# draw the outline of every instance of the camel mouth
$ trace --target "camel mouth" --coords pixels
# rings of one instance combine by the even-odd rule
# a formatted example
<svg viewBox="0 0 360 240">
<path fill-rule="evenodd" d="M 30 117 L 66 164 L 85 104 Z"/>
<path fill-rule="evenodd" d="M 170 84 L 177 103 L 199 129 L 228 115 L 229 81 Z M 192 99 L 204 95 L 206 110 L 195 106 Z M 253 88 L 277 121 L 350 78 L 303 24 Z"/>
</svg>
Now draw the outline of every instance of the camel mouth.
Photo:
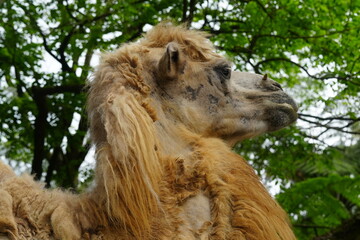
<svg viewBox="0 0 360 240">
<path fill-rule="evenodd" d="M 285 127 L 293 123 L 297 120 L 298 116 L 298 108 L 294 101 L 293 100 L 291 104 L 287 102 L 285 103 L 279 104 L 278 103 L 276 108 L 270 109 L 266 112 L 267 117 L 266 121 L 268 122 L 268 131 L 273 132 Z"/>
<path fill-rule="evenodd" d="M 298 107 L 295 101 L 286 93 L 282 91 L 279 91 L 275 92 L 262 92 L 259 94 L 249 94 L 244 97 L 251 102 L 261 103 L 266 102 L 273 104 L 280 105 L 284 105 L 284 104 L 288 105 L 296 112 L 298 111 Z"/>
<path fill-rule="evenodd" d="M 291 121 L 291 123 L 295 121 L 296 120 L 298 116 L 297 111 L 298 113 L 298 106 L 294 100 L 289 95 L 284 92 L 281 92 L 276 94 L 268 96 L 268 98 L 272 104 L 270 105 L 274 104 L 275 106 L 275 110 L 279 111 L 280 112 L 284 112 L 284 114 L 289 115 L 289 117 Z"/>
<path fill-rule="evenodd" d="M 287 98 L 285 102 L 285 103 L 288 107 L 287 109 L 291 108 L 285 112 L 288 113 L 289 117 L 289 124 L 290 124 L 296 121 L 298 117 L 298 110 L 299 110 L 298 106 L 294 100 L 290 97 L 287 94 Z M 281 112 L 281 107 L 280 110 Z"/>
</svg>

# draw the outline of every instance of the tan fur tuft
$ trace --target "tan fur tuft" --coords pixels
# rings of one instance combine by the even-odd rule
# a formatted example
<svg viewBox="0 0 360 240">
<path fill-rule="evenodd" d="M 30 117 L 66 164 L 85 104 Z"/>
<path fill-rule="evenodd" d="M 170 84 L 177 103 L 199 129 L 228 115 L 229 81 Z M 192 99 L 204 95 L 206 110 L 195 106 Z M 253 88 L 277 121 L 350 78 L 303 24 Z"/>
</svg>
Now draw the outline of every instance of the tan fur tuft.
<svg viewBox="0 0 360 240">
<path fill-rule="evenodd" d="M 114 55 L 104 55 L 104 65 L 101 66 L 95 79 L 91 84 L 89 99 L 89 114 L 94 116 L 89 120 L 94 131 L 92 135 L 94 143 L 98 146 L 97 155 L 97 180 L 98 184 L 97 197 L 101 191 L 100 203 L 105 205 L 109 218 L 114 225 L 118 225 L 129 229 L 130 234 L 140 238 L 150 232 L 150 217 L 159 208 L 158 191 L 158 186 L 162 173 L 158 156 L 155 149 L 157 144 L 153 122 L 156 118 L 156 114 L 149 104 L 147 97 L 149 93 L 149 88 L 141 77 L 142 67 L 137 55 L 127 50 L 130 46 L 125 47 Z"/>
<path fill-rule="evenodd" d="M 174 27 L 174 26 L 168 23 L 164 23 L 156 26 L 147 33 L 140 43 L 142 45 L 151 48 L 163 48 L 170 42 L 175 42 L 179 44 L 182 48 L 182 49 L 189 58 L 195 61 L 208 61 L 216 57 L 220 57 L 214 52 L 214 48 L 209 39 L 208 41 L 209 34 L 205 32 L 196 31 L 192 30 L 188 30 L 183 26 Z"/>
<path fill-rule="evenodd" d="M 157 193 L 159 192 L 158 185 L 162 173 L 159 160 L 155 150 L 156 140 L 151 117 L 146 112 L 142 106 L 138 103 L 134 96 L 126 92 L 122 88 L 122 94 L 115 96 L 109 96 L 108 101 L 104 103 L 102 116 L 107 136 L 107 143 L 100 148 L 97 153 L 97 181 L 100 181 L 99 185 L 106 187 L 103 189 L 97 189 L 97 194 L 106 207 L 108 216 L 115 225 L 119 224 L 130 230 L 133 235 L 140 238 L 144 232 L 150 231 L 150 216 L 156 212 L 158 208 L 159 202 Z"/>
</svg>

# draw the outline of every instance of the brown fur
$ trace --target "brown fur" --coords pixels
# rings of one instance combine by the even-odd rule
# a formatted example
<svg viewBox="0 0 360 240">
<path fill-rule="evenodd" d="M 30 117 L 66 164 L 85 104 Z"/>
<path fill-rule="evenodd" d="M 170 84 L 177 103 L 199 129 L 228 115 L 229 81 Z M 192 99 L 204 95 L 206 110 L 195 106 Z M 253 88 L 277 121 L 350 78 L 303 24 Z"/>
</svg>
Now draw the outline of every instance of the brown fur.
<svg viewBox="0 0 360 240">
<path fill-rule="evenodd" d="M 234 91 L 226 88 L 221 76 L 216 74 L 216 66 L 227 64 L 226 60 L 215 53 L 212 44 L 206 38 L 206 34 L 165 24 L 153 28 L 140 42 L 124 45 L 113 53 L 105 54 L 90 85 L 88 108 L 91 135 L 96 148 L 96 159 L 95 186 L 86 193 L 76 195 L 56 190 L 44 190 L 42 185 L 34 182 L 30 176 L 25 175 L 18 177 L 5 165 L 0 162 L 0 233 L 6 233 L 10 239 L 205 239 L 289 240 L 295 239 L 285 213 L 267 192 L 250 166 L 228 146 L 232 142 L 286 126 L 296 119 L 296 107 L 291 98 L 274 86 L 274 82 L 254 75 L 254 79 Z"/>
</svg>

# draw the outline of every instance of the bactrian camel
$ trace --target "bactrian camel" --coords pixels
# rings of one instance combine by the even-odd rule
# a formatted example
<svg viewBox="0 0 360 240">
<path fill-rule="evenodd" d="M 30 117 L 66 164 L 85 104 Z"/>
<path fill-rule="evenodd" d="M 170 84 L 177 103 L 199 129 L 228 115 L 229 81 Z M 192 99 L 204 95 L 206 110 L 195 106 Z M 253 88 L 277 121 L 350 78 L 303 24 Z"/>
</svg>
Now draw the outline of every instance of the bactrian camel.
<svg viewBox="0 0 360 240">
<path fill-rule="evenodd" d="M 294 122 L 297 117 L 297 107 L 292 98 L 286 94 L 278 83 L 264 75 L 231 71 L 231 62 L 217 53 L 205 33 L 191 30 L 165 23 L 152 28 L 140 41 L 123 45 L 115 52 L 103 54 L 101 61 L 89 83 L 87 107 L 92 141 L 96 148 L 95 184 L 85 193 L 73 194 L 59 190 L 46 190 L 29 175 L 18 176 L 5 164 L 0 164 L 0 232 L 9 239 L 63 239 L 67 240 L 88 239 L 223 239 L 256 240 L 295 240 L 287 215 L 262 185 L 254 171 L 244 159 L 232 151 L 232 146 L 238 141 L 282 128 Z"/>
</svg>

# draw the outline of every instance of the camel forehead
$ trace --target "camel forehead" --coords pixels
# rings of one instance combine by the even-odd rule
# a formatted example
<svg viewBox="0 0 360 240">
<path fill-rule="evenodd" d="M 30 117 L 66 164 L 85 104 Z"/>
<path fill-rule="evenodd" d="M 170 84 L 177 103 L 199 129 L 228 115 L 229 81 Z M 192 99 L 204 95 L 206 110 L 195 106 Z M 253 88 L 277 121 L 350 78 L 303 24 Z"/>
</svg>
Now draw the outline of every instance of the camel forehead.
<svg viewBox="0 0 360 240">
<path fill-rule="evenodd" d="M 156 26 L 147 32 L 144 36 L 140 42 L 143 45 L 156 48 L 159 47 L 164 47 L 170 42 L 174 41 L 180 44 L 186 44 L 190 43 L 198 45 L 205 43 L 204 47 L 213 48 L 212 44 L 207 38 L 207 34 L 203 32 L 193 30 L 189 30 L 184 27 L 162 24 Z"/>
<path fill-rule="evenodd" d="M 208 61 L 214 58 L 214 57 L 218 59 L 219 55 L 215 53 L 214 47 L 210 40 L 206 37 L 210 36 L 204 32 L 193 30 L 189 30 L 181 26 L 175 26 L 167 24 L 161 24 L 156 26 L 152 29 L 140 40 L 139 44 L 146 47 L 151 48 L 165 48 L 169 42 L 174 42 L 178 43 L 181 48 L 188 57 L 193 60 L 200 61 Z"/>
<path fill-rule="evenodd" d="M 188 61 L 197 62 L 204 62 L 208 64 L 209 62 L 224 58 L 215 52 L 215 48 L 208 38 L 208 34 L 204 32 L 193 30 L 189 30 L 181 26 L 175 26 L 167 24 L 160 24 L 150 30 L 137 42 L 122 45 L 119 49 L 113 52 L 105 53 L 101 55 L 101 63 L 115 67 L 123 63 L 129 64 L 133 67 L 137 67 L 139 62 L 147 63 L 143 65 L 146 70 L 146 64 L 159 60 L 160 56 L 164 53 L 166 46 L 171 42 L 176 42 L 186 57 Z M 149 67 L 153 67 L 152 63 Z"/>
</svg>

